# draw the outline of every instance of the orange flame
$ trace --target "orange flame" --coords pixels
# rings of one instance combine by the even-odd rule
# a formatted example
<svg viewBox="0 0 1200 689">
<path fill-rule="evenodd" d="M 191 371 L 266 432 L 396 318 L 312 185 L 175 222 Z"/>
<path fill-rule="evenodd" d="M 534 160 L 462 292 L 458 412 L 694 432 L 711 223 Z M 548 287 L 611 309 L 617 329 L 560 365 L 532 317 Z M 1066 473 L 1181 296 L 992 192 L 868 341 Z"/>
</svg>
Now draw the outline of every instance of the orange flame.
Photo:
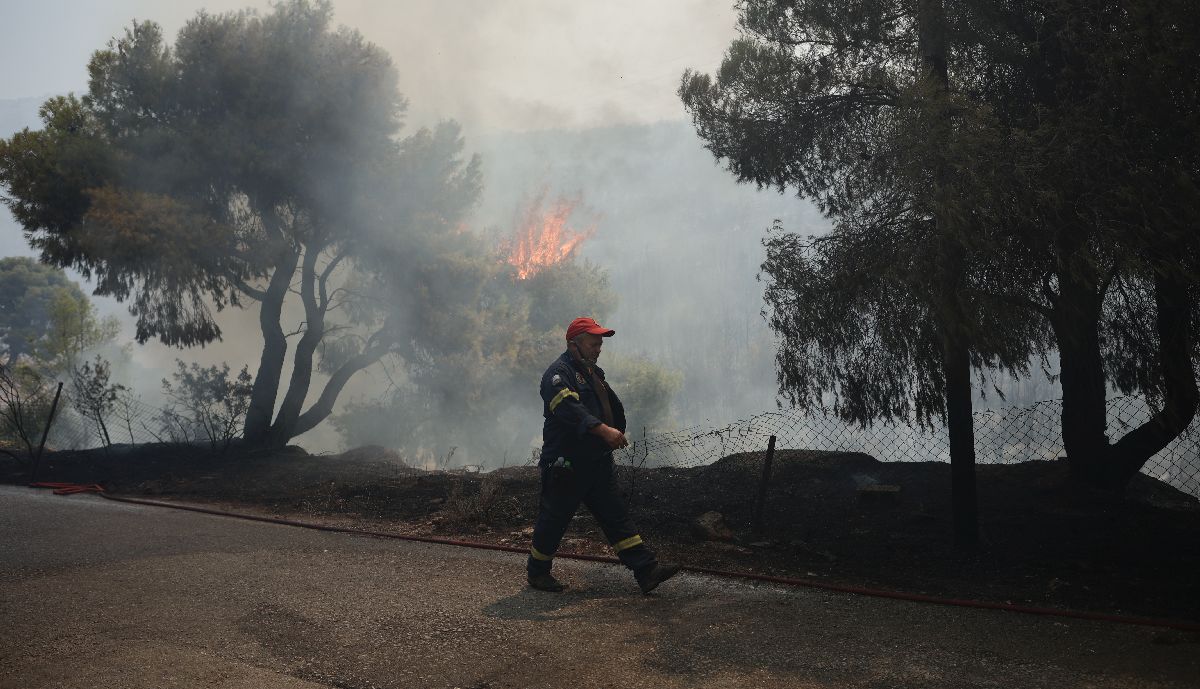
<svg viewBox="0 0 1200 689">
<path fill-rule="evenodd" d="M 580 231 L 567 226 L 568 218 L 580 203 L 580 199 L 569 199 L 561 198 L 554 202 L 548 210 L 543 212 L 544 190 L 526 207 L 508 250 L 507 262 L 516 268 L 519 279 L 527 279 L 542 269 L 556 264 L 568 258 L 580 244 L 594 234 L 595 227 Z"/>
</svg>

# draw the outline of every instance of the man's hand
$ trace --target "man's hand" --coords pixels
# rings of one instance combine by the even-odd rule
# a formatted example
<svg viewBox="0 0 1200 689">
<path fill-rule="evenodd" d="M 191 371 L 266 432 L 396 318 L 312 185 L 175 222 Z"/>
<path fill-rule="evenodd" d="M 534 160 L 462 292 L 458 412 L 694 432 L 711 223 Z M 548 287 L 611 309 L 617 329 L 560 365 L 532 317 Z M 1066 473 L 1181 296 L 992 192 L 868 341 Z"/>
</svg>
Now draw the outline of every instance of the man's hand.
<svg viewBox="0 0 1200 689">
<path fill-rule="evenodd" d="M 628 441 L 624 434 L 620 430 L 602 423 L 590 428 L 589 432 L 600 437 L 611 449 L 620 449 L 628 446 Z"/>
</svg>

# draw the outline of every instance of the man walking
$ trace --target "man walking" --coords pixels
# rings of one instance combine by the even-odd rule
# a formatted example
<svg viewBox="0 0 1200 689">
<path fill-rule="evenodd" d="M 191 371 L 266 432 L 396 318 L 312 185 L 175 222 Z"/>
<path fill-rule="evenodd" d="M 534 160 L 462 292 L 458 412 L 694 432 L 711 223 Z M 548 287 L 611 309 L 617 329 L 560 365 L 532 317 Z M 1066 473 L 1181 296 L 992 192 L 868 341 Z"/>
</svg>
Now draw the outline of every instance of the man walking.
<svg viewBox="0 0 1200 689">
<path fill-rule="evenodd" d="M 541 590 L 559 592 L 566 587 L 551 574 L 552 559 L 581 501 L 594 515 L 621 562 L 632 571 L 643 593 L 647 594 L 679 571 L 679 565 L 660 564 L 629 518 L 616 486 L 612 451 L 627 446 L 625 411 L 615 392 L 606 383 L 603 370 L 596 366 L 605 338 L 616 334 L 590 318 L 575 318 L 566 331 L 567 349 L 543 374 L 539 388 L 544 404 L 543 446 L 539 463 L 541 474 L 541 499 L 527 566 L 529 586 Z"/>
</svg>

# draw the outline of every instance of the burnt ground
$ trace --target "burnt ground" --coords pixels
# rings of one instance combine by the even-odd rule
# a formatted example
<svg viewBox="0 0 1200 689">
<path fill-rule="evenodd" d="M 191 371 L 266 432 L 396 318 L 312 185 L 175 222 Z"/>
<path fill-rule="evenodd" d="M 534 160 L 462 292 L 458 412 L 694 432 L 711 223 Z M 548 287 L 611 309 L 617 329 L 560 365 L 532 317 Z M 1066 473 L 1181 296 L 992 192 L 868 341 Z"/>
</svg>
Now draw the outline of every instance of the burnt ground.
<svg viewBox="0 0 1200 689">
<path fill-rule="evenodd" d="M 1070 482 L 1065 461 L 978 466 L 982 548 L 968 557 L 952 549 L 948 464 L 940 463 L 881 463 L 863 454 L 781 450 L 776 455 L 762 533 L 752 533 L 749 526 L 761 468 L 760 455 L 732 455 L 704 468 L 619 469 L 619 479 L 642 532 L 661 557 L 691 565 L 777 575 L 949 597 L 1200 621 L 1200 501 L 1142 475 L 1119 497 Z M 309 455 L 296 447 L 271 455 L 217 456 L 178 446 L 140 446 L 74 453 L 52 453 L 43 459 L 38 480 L 101 483 L 112 494 L 179 502 L 371 530 L 527 546 L 536 509 L 538 478 L 534 467 L 510 467 L 485 474 L 409 469 L 394 451 L 365 447 L 339 455 Z M 582 509 L 563 544 L 563 552 L 611 554 L 594 520 Z M 731 541 L 704 541 L 692 531 L 696 516 L 719 511 L 734 534 Z M 28 482 L 27 467 L 0 457 L 0 482 Z M 898 487 L 894 493 L 863 488 L 871 485 Z"/>
</svg>

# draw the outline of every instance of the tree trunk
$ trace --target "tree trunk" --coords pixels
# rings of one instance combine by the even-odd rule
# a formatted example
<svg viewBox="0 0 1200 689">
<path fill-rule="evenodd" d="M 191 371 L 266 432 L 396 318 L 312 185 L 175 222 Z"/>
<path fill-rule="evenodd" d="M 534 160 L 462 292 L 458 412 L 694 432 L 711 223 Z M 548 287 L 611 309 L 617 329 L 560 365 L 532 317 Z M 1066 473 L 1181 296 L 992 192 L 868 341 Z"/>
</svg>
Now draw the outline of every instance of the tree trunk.
<svg viewBox="0 0 1200 689">
<path fill-rule="evenodd" d="M 298 418 L 293 429 L 293 437 L 312 429 L 331 414 L 336 400 L 352 376 L 359 371 L 379 361 L 388 350 L 385 346 L 373 349 L 369 349 L 360 355 L 353 357 L 331 375 L 317 401 Z"/>
<path fill-rule="evenodd" d="M 97 420 L 102 437 L 106 447 L 111 447 L 112 443 L 110 436 L 105 423 L 104 424 L 102 412 L 97 411 Z"/>
<path fill-rule="evenodd" d="M 301 296 L 306 316 L 305 331 L 297 345 L 293 361 L 293 368 L 288 388 L 275 419 L 268 433 L 268 446 L 274 448 L 283 447 L 294 437 L 300 433 L 295 429 L 311 384 L 314 355 L 324 335 L 324 305 L 316 303 L 316 261 L 321 251 L 317 246 L 309 246 L 306 251 L 302 267 L 301 284 Z"/>
<path fill-rule="evenodd" d="M 282 308 L 299 259 L 298 250 L 286 253 L 277 261 L 261 305 L 259 319 L 264 338 L 264 344 L 257 373 L 254 379 L 243 437 L 250 447 L 268 447 L 270 440 L 270 428 L 287 348 L 287 341 L 281 324 Z"/>
<path fill-rule="evenodd" d="M 310 430 L 331 414 L 337 397 L 354 374 L 379 360 L 389 349 L 387 343 L 376 343 L 361 354 L 352 358 L 331 375 L 320 396 L 307 411 L 300 412 L 311 388 L 315 354 L 325 334 L 325 314 L 329 304 L 325 281 L 340 259 L 336 259 L 318 276 L 316 264 L 324 246 L 315 240 L 303 249 L 303 264 L 300 250 L 290 252 L 279 261 L 261 301 L 260 322 L 264 335 L 264 347 L 258 374 L 255 378 L 243 437 L 248 446 L 265 449 L 281 449 L 293 438 Z M 298 265 L 301 269 L 300 294 L 305 310 L 305 328 L 296 348 L 289 385 L 273 419 L 288 344 L 281 324 L 282 307 Z"/>
<path fill-rule="evenodd" d="M 1190 315 L 1186 284 L 1181 278 L 1159 274 L 1155 275 L 1156 328 L 1160 343 L 1159 364 L 1164 384 L 1164 409 L 1112 445 L 1107 434 L 1107 387 L 1100 338 L 1100 326 L 1105 290 L 1092 257 L 1086 255 L 1087 228 L 1065 226 L 1054 243 L 1057 260 L 1058 295 L 1053 300 L 1050 319 L 1059 348 L 1063 405 L 1061 421 L 1063 442 L 1074 478 L 1110 489 L 1120 489 L 1134 477 L 1146 461 L 1186 429 L 1198 406 L 1195 375 L 1191 358 Z M 1068 64 L 1067 47 L 1060 38 L 1069 18 L 1066 14 L 1052 12 L 1046 16 L 1037 49 L 1043 66 L 1033 87 L 1037 102 L 1049 108 L 1056 108 L 1063 96 L 1061 74 Z M 1177 255 L 1160 246 L 1154 261 L 1172 271 Z"/>
<path fill-rule="evenodd" d="M 1129 432 L 1115 444 L 1111 473 L 1117 485 L 1124 486 L 1140 471 L 1147 461 L 1187 429 L 1195 415 L 1200 398 L 1192 357 L 1191 306 L 1186 282 L 1175 272 L 1155 275 L 1156 326 L 1160 343 L 1159 362 L 1163 383 L 1164 407 L 1145 423 Z"/>
<path fill-rule="evenodd" d="M 1061 419 L 1062 435 L 1072 473 L 1096 483 L 1108 447 L 1106 401 L 1106 382 L 1099 335 L 1102 299 L 1098 282 L 1093 271 L 1085 268 L 1068 268 L 1059 271 L 1059 290 L 1051 316 L 1060 355 L 1060 368 L 1063 406 Z"/>
<path fill-rule="evenodd" d="M 948 332 L 943 338 L 943 362 L 946 390 L 946 414 L 951 460 L 951 485 L 955 548 L 965 553 L 978 549 L 979 540 L 977 491 L 972 410 L 972 391 L 969 349 L 963 338 Z"/>
<path fill-rule="evenodd" d="M 1138 473 L 1148 460 L 1187 429 L 1194 416 L 1200 399 L 1192 358 L 1191 307 L 1185 280 L 1173 271 L 1156 274 L 1154 281 L 1156 311 L 1155 326 L 1159 341 L 1158 364 L 1163 383 L 1163 409 L 1111 445 L 1107 434 L 1107 392 L 1099 335 L 1102 293 L 1095 281 L 1076 279 L 1077 271 L 1060 279 L 1060 293 L 1052 320 L 1060 351 L 1063 396 L 1062 435 L 1072 474 L 1084 482 L 1111 490 L 1121 490 Z"/>
<path fill-rule="evenodd" d="M 937 274 L 934 285 L 938 296 L 933 311 L 939 319 L 946 406 L 946 420 L 950 446 L 952 505 L 955 548 L 961 551 L 972 552 L 978 547 L 978 516 L 973 429 L 969 342 L 965 329 L 967 320 L 961 293 L 965 268 L 965 253 L 958 233 L 961 228 L 954 227 L 948 212 L 952 204 L 951 179 L 946 161 L 941 157 L 952 131 L 952 121 L 945 98 L 949 90 L 945 18 L 941 0 L 918 0 L 919 48 L 932 101 L 926 105 L 930 113 L 930 145 L 937 149 L 932 177 L 935 186 L 931 195 L 934 219 L 937 229 Z"/>
<path fill-rule="evenodd" d="M 965 332 L 969 318 L 964 306 L 962 292 L 965 269 L 965 252 L 957 237 L 940 227 L 942 235 L 939 242 L 939 295 L 941 299 L 937 313 L 939 318 L 946 407 L 946 421 L 951 462 L 951 481 L 954 548 L 962 553 L 974 553 L 979 547 L 978 505 L 973 420 L 973 406 L 969 339 Z"/>
</svg>

